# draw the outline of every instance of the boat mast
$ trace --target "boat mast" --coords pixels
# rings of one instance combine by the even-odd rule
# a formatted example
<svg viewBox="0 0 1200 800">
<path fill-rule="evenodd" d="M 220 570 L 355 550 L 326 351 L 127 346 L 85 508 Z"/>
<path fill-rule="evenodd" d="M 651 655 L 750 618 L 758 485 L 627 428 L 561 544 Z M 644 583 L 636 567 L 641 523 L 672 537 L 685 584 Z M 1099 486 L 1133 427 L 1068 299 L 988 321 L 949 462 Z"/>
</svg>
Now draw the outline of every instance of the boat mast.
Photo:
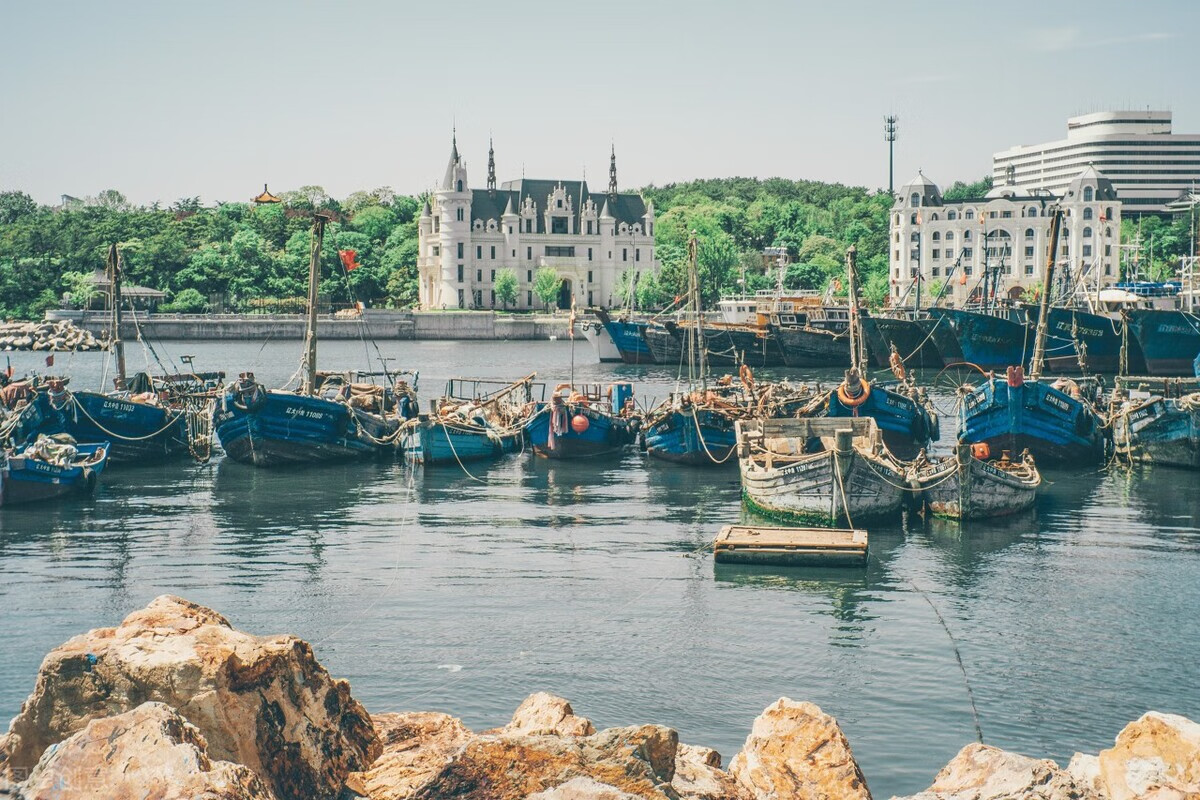
<svg viewBox="0 0 1200 800">
<path fill-rule="evenodd" d="M 693 345 L 696 349 L 694 354 L 699 367 L 699 375 L 702 389 L 706 389 L 706 376 L 707 372 L 706 355 L 706 345 L 703 332 L 702 317 L 698 272 L 698 241 L 694 229 L 689 239 L 689 279 L 690 299 L 695 321 Z M 689 369 L 694 363 L 690 353 L 689 360 Z"/>
<path fill-rule="evenodd" d="M 121 263 L 116 244 L 111 244 L 108 251 L 106 267 L 110 286 L 111 320 L 110 352 L 115 354 L 117 363 L 117 376 L 115 380 L 115 388 L 119 391 L 123 391 L 126 386 L 126 365 L 124 349 L 120 334 L 122 319 Z"/>
<path fill-rule="evenodd" d="M 325 227 L 328 217 L 319 213 L 314 216 L 311 240 L 308 300 L 308 316 L 306 328 L 303 384 L 301 388 L 302 394 L 311 395 L 316 392 L 316 377 L 318 296 L 320 273 L 320 261 Z"/>
<path fill-rule="evenodd" d="M 1035 380 L 1041 376 L 1045 354 L 1045 341 L 1047 333 L 1051 288 L 1053 282 L 1062 217 L 1062 207 L 1056 204 L 1051 211 L 1049 250 L 1043 276 L 1043 286 L 1039 306 L 1038 322 L 1036 332 L 1033 357 L 1030 369 L 1030 378 Z"/>
<path fill-rule="evenodd" d="M 851 361 L 851 369 L 861 374 L 861 366 L 864 359 L 861 351 L 863 343 L 861 335 L 858 302 L 856 256 L 856 247 L 852 244 L 846 253 L 846 260 L 848 284 L 849 326 Z"/>
</svg>

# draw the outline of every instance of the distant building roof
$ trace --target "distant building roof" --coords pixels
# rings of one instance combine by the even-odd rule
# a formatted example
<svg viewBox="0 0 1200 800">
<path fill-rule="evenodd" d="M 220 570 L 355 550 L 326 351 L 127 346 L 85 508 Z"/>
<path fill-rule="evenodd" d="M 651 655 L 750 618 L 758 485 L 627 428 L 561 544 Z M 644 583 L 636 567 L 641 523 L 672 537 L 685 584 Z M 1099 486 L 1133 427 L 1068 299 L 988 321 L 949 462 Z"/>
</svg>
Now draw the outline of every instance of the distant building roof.
<svg viewBox="0 0 1200 800">
<path fill-rule="evenodd" d="M 281 203 L 281 198 L 270 193 L 266 183 L 264 183 L 264 188 L 262 193 L 253 198 L 254 203 L 258 204 Z"/>
<path fill-rule="evenodd" d="M 165 299 L 166 293 L 162 291 L 135 285 L 122 283 L 121 291 L 123 296 L 141 299 Z M 96 270 L 91 275 L 89 279 L 99 292 L 104 293 L 111 291 L 111 281 L 103 270 Z"/>
<path fill-rule="evenodd" d="M 570 180 L 520 179 L 502 183 L 498 190 L 472 189 L 471 210 L 472 221 L 493 219 L 499 222 L 506 211 L 520 209 L 525 197 L 531 197 L 536 205 L 538 212 L 536 216 L 536 233 L 545 233 L 544 211 L 549 198 L 561 184 L 566 198 L 570 201 L 574 218 L 579 221 L 585 200 L 590 199 L 595 204 L 598 216 L 607 202 L 608 214 L 619 223 L 640 224 L 647 213 L 646 201 L 639 195 L 632 193 L 619 193 L 615 195 L 591 192 L 585 180 Z"/>
</svg>

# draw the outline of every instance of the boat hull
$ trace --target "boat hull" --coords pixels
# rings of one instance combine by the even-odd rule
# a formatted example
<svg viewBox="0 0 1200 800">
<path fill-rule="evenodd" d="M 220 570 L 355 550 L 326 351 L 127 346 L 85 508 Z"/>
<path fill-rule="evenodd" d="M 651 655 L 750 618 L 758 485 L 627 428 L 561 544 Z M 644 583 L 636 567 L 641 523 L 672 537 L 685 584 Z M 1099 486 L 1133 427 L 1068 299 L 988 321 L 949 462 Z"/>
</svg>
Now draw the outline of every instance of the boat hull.
<svg viewBox="0 0 1200 800">
<path fill-rule="evenodd" d="M 917 321 L 903 318 L 862 316 L 861 320 L 863 332 L 869 348 L 870 358 L 876 367 L 885 368 L 890 367 L 891 345 L 895 345 L 896 349 L 906 366 L 940 368 L 944 365 L 941 355 L 932 339 Z"/>
<path fill-rule="evenodd" d="M 255 403 L 244 404 L 236 393 L 227 393 L 214 414 L 214 426 L 217 437 L 227 456 L 236 462 L 266 467 L 350 460 L 394 455 L 399 422 L 352 409 L 345 404 L 321 398 L 274 391 L 263 391 Z"/>
<path fill-rule="evenodd" d="M 1200 317 L 1178 310 L 1146 309 L 1133 309 L 1128 312 L 1131 335 L 1137 342 L 1149 373 L 1156 376 L 1190 376 L 1194 374 L 1195 360 L 1200 352 Z"/>
<path fill-rule="evenodd" d="M 993 452 L 1009 451 L 1015 453 L 1028 449 L 1039 463 L 1045 461 L 1095 463 L 1103 458 L 1105 445 L 1103 427 L 1093 410 L 1084 403 L 1042 381 L 1024 381 L 1018 385 L 1011 385 L 1004 379 L 994 378 L 983 383 L 965 397 L 960 410 L 958 437 L 962 443 L 987 443 Z"/>
<path fill-rule="evenodd" d="M 844 332 L 839 334 L 817 328 L 777 327 L 771 330 L 778 343 L 785 365 L 794 368 L 835 366 L 844 367 L 850 364 L 849 336 Z"/>
<path fill-rule="evenodd" d="M 643 321 L 621 320 L 614 320 L 603 310 L 597 310 L 596 315 L 608 334 L 622 361 L 631 364 L 653 364 L 657 362 L 643 335 L 648 323 Z"/>
<path fill-rule="evenodd" d="M 917 320 L 917 325 L 921 328 L 923 335 L 927 336 L 936 348 L 943 365 L 947 366 L 965 361 L 964 356 L 955 336 L 952 324 L 942 313 L 942 309 L 929 309 L 930 317 Z"/>
<path fill-rule="evenodd" d="M 604 363 L 619 363 L 623 361 L 622 356 L 603 323 L 597 322 L 584 322 L 580 324 L 580 328 L 586 340 L 591 344 L 599 362 Z"/>
<path fill-rule="evenodd" d="M 427 465 L 452 464 L 493 459 L 520 450 L 523 444 L 524 432 L 520 429 L 502 432 L 480 427 L 444 422 L 435 417 L 424 415 L 407 423 L 402 446 L 405 456 L 410 460 Z"/>
<path fill-rule="evenodd" d="M 1031 476 L 1023 477 L 999 468 L 990 463 L 971 457 L 961 460 L 952 456 L 942 462 L 917 471 L 915 476 L 921 488 L 923 501 L 935 516 L 957 519 L 979 519 L 1000 517 L 1020 513 L 1033 507 L 1041 481 L 1040 476 L 1034 468 Z"/>
<path fill-rule="evenodd" d="M 766 515 L 787 520 L 825 525 L 883 517 L 897 513 L 900 509 L 904 493 L 904 476 L 883 463 L 869 463 L 866 457 L 856 451 L 844 456 L 837 456 L 831 451 L 809 455 L 802 460 L 764 470 L 745 460 L 740 461 L 743 492 L 748 505 Z"/>
<path fill-rule="evenodd" d="M 607 411 L 590 406 L 564 404 L 557 407 L 545 403 L 526 421 L 525 432 L 536 454 L 549 458 L 566 459 L 611 455 L 622 451 L 637 439 L 637 419 L 614 416 Z M 571 423 L 576 416 L 584 417 L 588 424 L 582 432 L 576 431 Z M 560 412 L 566 416 L 559 416 L 557 424 L 552 419 Z"/>
<path fill-rule="evenodd" d="M 1052 308 L 1048 314 L 1045 366 L 1046 370 L 1061 374 L 1100 373 L 1116 374 L 1121 370 L 1122 322 L 1082 310 L 1067 308 Z M 1134 374 L 1142 374 L 1146 368 L 1141 352 L 1132 336 L 1127 349 L 1128 371 Z M 1033 307 L 1029 311 L 1031 324 L 1037 325 L 1038 309 Z"/>
<path fill-rule="evenodd" d="M 880 385 L 874 385 L 866 400 L 857 407 L 848 406 L 839 399 L 837 390 L 830 390 L 825 408 L 825 415 L 834 418 L 870 417 L 876 421 L 888 449 L 900 459 L 912 459 L 937 436 L 938 424 L 936 414 L 910 397 Z"/>
<path fill-rule="evenodd" d="M 1190 395 L 1177 399 L 1153 398 L 1149 401 L 1122 411 L 1113 418 L 1113 440 L 1116 453 L 1130 461 L 1193 469 L 1200 469 L 1200 395 Z"/>
<path fill-rule="evenodd" d="M 730 461 L 736 445 L 735 423 L 731 417 L 713 410 L 701 408 L 689 411 L 673 410 L 644 429 L 644 441 L 648 455 L 664 461 L 699 466 L 724 464 Z"/>
<path fill-rule="evenodd" d="M 963 361 L 976 365 L 985 370 L 1002 370 L 1011 365 L 1024 364 L 1033 351 L 1033 334 L 1029 326 L 1010 318 L 954 309 L 942 309 L 941 314 L 950 324 Z"/>
<path fill-rule="evenodd" d="M 20 436 L 25 441 L 31 441 L 39 434 L 68 434 L 78 442 L 110 442 L 108 461 L 114 464 L 151 462 L 185 455 L 188 451 L 186 421 L 182 411 L 160 406 L 132 402 L 123 398 L 88 391 L 70 392 L 54 397 L 45 391 L 40 391 L 22 426 Z"/>
<path fill-rule="evenodd" d="M 72 464 L 65 466 L 57 466 L 48 462 L 19 455 L 9 458 L 0 477 L 0 504 L 5 506 L 39 502 L 76 494 L 84 495 L 92 493 L 107 462 L 109 448 L 107 444 L 79 444 L 77 448 L 80 457 L 90 457 L 102 452 L 100 457 L 92 463 L 85 465 Z"/>
</svg>

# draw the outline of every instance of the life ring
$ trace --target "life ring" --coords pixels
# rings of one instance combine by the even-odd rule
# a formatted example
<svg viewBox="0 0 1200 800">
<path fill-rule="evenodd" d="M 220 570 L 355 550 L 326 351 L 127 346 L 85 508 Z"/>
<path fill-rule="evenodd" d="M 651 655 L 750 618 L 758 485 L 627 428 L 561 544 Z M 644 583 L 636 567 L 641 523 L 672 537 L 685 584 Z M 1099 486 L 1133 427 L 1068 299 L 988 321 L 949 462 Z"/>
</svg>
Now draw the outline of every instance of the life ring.
<svg viewBox="0 0 1200 800">
<path fill-rule="evenodd" d="M 565 389 L 571 389 L 571 383 L 559 383 L 554 389 L 552 394 L 557 397 Z"/>
<path fill-rule="evenodd" d="M 739 378 L 742 384 L 747 388 L 752 390 L 754 385 L 754 380 L 752 370 L 747 364 L 743 363 L 739 369 Z"/>
<path fill-rule="evenodd" d="M 842 405 L 851 408 L 856 408 L 862 405 L 867 400 L 871 392 L 870 384 L 866 379 L 861 379 L 862 391 L 856 398 L 849 395 L 845 381 L 839 384 L 837 391 L 837 398 Z"/>
</svg>

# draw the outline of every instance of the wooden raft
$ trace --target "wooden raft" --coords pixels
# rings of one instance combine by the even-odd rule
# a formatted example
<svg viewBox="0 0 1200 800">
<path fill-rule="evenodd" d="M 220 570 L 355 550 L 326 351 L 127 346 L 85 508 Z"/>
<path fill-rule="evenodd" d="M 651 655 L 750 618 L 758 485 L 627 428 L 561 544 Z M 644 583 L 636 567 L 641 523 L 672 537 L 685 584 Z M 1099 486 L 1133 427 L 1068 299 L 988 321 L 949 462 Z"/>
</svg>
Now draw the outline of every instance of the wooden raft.
<svg viewBox="0 0 1200 800">
<path fill-rule="evenodd" d="M 779 566 L 865 566 L 868 553 L 868 531 L 854 529 L 804 528 L 731 525 L 722 528 L 714 543 L 714 559 L 719 563 L 755 564 Z"/>
</svg>

